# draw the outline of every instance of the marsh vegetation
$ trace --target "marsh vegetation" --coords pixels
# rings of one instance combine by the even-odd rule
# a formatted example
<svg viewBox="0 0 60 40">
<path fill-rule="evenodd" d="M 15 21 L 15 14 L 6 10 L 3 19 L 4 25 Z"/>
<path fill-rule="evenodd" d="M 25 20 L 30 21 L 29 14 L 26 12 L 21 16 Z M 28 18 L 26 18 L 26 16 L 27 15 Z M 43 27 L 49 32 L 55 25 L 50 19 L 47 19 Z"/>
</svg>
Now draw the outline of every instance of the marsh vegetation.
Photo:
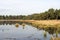
<svg viewBox="0 0 60 40">
<path fill-rule="evenodd" d="M 22 36 L 22 39 L 25 39 L 26 38 L 26 40 L 31 39 L 31 40 L 35 40 L 35 39 L 38 40 L 39 39 L 39 40 L 43 40 L 46 39 L 46 40 L 50 40 L 50 39 L 52 40 L 51 34 L 53 36 L 53 38 L 59 38 L 60 37 L 60 28 L 59 27 L 56 27 L 52 25 L 48 25 L 47 26 L 42 24 L 42 25 L 41 24 L 40 25 L 38 23 L 31 24 L 31 20 L 30 23 L 28 21 L 24 21 L 24 22 L 21 21 L 21 22 L 20 21 L 12 21 L 10 22 L 10 21 L 7 22 L 7 21 L 4 22 L 3 20 L 2 22 L 0 21 L 1 24 L 0 24 L 0 30 L 2 30 L 2 32 L 4 35 L 8 36 L 7 38 L 9 39 L 12 36 L 12 39 L 13 39 L 13 37 L 15 37 L 15 40 L 19 39 L 19 37 L 21 37 Z M 9 35 L 7 35 L 3 33 L 4 32 L 8 33 Z M 14 35 L 14 34 L 17 34 L 15 36 L 12 36 L 12 34 Z M 10 34 L 10 31 L 12 34 Z M 23 32 L 23 34 L 21 34 Z M 9 36 L 9 35 L 11 35 L 11 36 Z M 23 37 L 22 35 L 24 35 Z M 40 36 L 38 37 L 38 35 Z M 35 22 L 35 21 L 32 21 Z M 29 34 L 27 35 L 27 34 Z M 18 35 L 20 35 L 18 36 Z M 25 36 L 27 36 L 25 37 Z M 43 36 L 41 37 L 41 36 Z M 41 26 L 41 27 L 40 27 Z M 1 33 L 1 32 L 0 32 Z M 31 34 L 30 34 L 31 33 Z M 1 34 L 0 34 L 1 35 Z M 25 35 L 24 35 L 25 34 Z M 8 38 L 9 37 L 9 38 Z M 18 37 L 18 38 L 17 38 Z M 21 38 L 20 39 L 21 39 Z"/>
<path fill-rule="evenodd" d="M 59 19 L 60 19 L 60 9 L 53 9 L 53 8 L 50 9 L 44 12 L 41 13 L 40 14 L 38 13 L 38 14 L 36 13 L 37 14 L 27 15 L 26 17 L 25 15 L 17 15 L 16 17 L 15 15 L 12 16 L 11 15 L 8 16 L 6 15 L 5 17 L 4 15 L 0 15 L 0 26 L 3 26 L 1 28 L 3 27 L 2 31 L 4 32 L 5 29 L 5 27 L 9 28 L 8 30 L 10 30 L 11 33 L 9 33 L 9 31 L 7 31 L 7 32 L 5 31 L 7 34 L 10 34 L 9 36 L 7 35 L 7 37 L 15 37 L 15 36 L 18 36 L 16 37 L 17 39 L 14 40 L 17 40 L 17 39 L 20 40 L 20 39 L 18 39 L 20 37 L 23 35 L 22 39 L 24 37 L 25 38 L 25 36 L 30 35 L 29 37 L 27 37 L 28 38 L 27 40 L 30 38 L 30 40 L 32 39 L 33 40 L 34 39 L 34 40 L 44 40 L 44 38 L 46 38 L 46 40 L 50 40 L 50 39 L 53 40 L 53 39 L 59 39 L 60 38 L 60 20 Z M 11 32 L 11 27 L 13 27 L 12 29 L 13 29 L 14 32 Z M 29 34 L 32 33 L 33 37 Z M 20 26 L 23 28 L 20 30 Z M 15 35 L 14 36 L 12 36 L 13 33 L 14 33 Z M 36 37 L 36 35 L 39 35 L 39 37 Z M 42 38 L 41 38 L 41 34 L 42 34 Z M 13 28 L 16 27 L 17 29 Z M 0 34 L 3 37 L 2 35 L 4 34 L 6 36 L 4 33 L 2 35 Z M 37 34 L 35 34 L 35 31 Z M 1 31 L 0 33 L 2 33 Z M 15 34 L 17 32 L 17 34 Z M 23 32 L 23 34 L 21 32 Z M 51 37 L 51 35 L 53 36 Z M 7 27 L 8 24 L 8 27 Z M 10 29 L 9 26 L 10 26 Z M 26 26 L 27 26 L 27 29 Z M 27 30 L 29 30 L 27 31 Z M 32 31 L 30 32 L 30 31 Z M 42 32 L 40 33 L 40 32 Z M 24 33 L 26 33 L 24 34 Z M 12 35 L 10 36 L 10 35 Z M 11 26 L 10 25 L 11 25 Z M 28 25 L 28 26 L 27 25 Z M 4 26 L 4 27 L 3 27 Z M 29 27 L 29 28 L 28 27 Z M 8 33 L 7 32 L 8 32 Z M 11 34 L 12 33 L 12 34 Z M 20 34 L 19 34 L 20 33 Z M 18 37 L 19 36 L 19 37 Z M 17 37 L 18 37 L 18 38 Z M 32 38 L 31 37 L 32 37 Z M 8 39 L 9 39 L 9 38 Z"/>
</svg>

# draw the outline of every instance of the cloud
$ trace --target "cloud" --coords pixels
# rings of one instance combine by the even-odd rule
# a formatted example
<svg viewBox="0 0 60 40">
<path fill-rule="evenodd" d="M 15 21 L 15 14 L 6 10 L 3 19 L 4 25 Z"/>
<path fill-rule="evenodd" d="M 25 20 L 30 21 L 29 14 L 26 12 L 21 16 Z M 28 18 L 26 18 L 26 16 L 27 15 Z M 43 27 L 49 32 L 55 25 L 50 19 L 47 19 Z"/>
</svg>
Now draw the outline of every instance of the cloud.
<svg viewBox="0 0 60 40">
<path fill-rule="evenodd" d="M 3 15 L 1 13 L 2 11 L 4 16 L 5 14 L 4 15 L 5 12 L 3 11 L 5 11 L 8 9 L 10 10 L 6 12 L 6 15 L 11 15 L 13 12 L 13 15 L 18 15 L 16 14 L 20 15 L 22 14 L 23 15 L 28 15 L 29 14 L 42 12 L 50 8 L 56 8 L 54 9 L 59 8 L 60 8 L 60 1 L 58 0 L 0 0 L 0 14 Z M 2 10 L 3 8 L 4 10 Z M 6 9 L 6 10 L 5 10 L 5 9 Z"/>
</svg>

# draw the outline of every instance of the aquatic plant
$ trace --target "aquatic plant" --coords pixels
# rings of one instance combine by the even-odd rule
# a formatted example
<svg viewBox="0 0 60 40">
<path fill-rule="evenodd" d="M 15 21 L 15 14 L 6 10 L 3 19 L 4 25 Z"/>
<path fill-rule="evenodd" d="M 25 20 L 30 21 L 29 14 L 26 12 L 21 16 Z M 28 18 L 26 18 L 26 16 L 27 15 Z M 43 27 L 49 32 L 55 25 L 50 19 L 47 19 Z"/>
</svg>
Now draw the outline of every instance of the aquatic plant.
<svg viewBox="0 0 60 40">
<path fill-rule="evenodd" d="M 50 40 L 54 40 L 54 36 L 53 38 L 52 34 Z"/>
<path fill-rule="evenodd" d="M 22 26 L 25 26 L 25 23 L 22 23 Z"/>
<path fill-rule="evenodd" d="M 19 27 L 19 24 L 17 23 L 14 25 L 17 27 Z"/>
<path fill-rule="evenodd" d="M 56 37 L 58 37 L 58 31 L 56 31 Z"/>
<path fill-rule="evenodd" d="M 47 33 L 48 32 L 44 31 L 44 37 L 47 37 Z"/>
</svg>

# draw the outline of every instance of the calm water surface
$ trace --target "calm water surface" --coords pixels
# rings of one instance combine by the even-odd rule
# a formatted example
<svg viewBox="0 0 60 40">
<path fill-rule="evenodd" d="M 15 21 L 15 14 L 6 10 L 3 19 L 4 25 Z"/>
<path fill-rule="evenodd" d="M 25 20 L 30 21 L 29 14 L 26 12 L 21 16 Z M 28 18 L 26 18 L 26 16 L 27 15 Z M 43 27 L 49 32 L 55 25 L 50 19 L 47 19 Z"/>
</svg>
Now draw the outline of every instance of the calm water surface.
<svg viewBox="0 0 60 40">
<path fill-rule="evenodd" d="M 51 35 L 47 32 L 47 37 L 44 37 L 43 33 L 44 35 L 44 30 L 39 30 L 36 28 L 30 25 L 26 25 L 25 24 L 24 29 L 22 25 L 19 25 L 19 27 L 14 27 L 16 26 L 12 24 L 12 25 L 7 24 L 9 25 L 3 24 L 5 25 L 0 25 L 0 40 L 49 40 Z"/>
</svg>

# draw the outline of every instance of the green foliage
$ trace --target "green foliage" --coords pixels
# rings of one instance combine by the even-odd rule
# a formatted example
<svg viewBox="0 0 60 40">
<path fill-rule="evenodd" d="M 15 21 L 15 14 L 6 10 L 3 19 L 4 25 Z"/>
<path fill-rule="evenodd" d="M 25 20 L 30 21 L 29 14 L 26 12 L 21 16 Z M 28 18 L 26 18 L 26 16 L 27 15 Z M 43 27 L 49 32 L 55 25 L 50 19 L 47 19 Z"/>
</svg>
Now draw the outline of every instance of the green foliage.
<svg viewBox="0 0 60 40">
<path fill-rule="evenodd" d="M 60 8 L 58 11 L 57 9 L 55 10 L 53 8 L 49 9 L 49 10 L 39 14 L 35 13 L 37 14 L 27 15 L 29 16 L 25 17 L 25 19 L 29 19 L 38 20 L 49 20 L 56 19 L 60 19 Z"/>
<path fill-rule="evenodd" d="M 30 15 L 24 16 L 26 15 L 19 15 L 15 16 L 17 15 L 12 16 L 12 15 L 7 16 L 6 14 L 6 16 L 2 15 L 4 16 L 0 15 L 0 19 L 8 19 L 6 20 L 11 19 L 16 19 L 29 20 L 49 20 L 56 19 L 60 19 L 60 9 L 56 9 L 56 10 L 52 8 L 47 11 L 41 13 L 37 13 Z"/>
</svg>

